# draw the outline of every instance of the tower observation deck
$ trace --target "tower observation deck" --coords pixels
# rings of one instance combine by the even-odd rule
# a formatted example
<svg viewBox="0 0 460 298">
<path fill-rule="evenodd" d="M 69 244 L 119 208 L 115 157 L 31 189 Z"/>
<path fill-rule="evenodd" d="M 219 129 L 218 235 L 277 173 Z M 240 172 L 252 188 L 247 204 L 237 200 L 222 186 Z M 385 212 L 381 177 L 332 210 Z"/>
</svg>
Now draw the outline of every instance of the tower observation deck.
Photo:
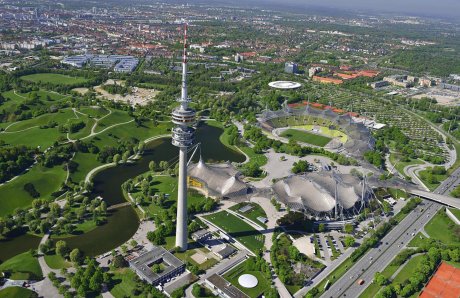
<svg viewBox="0 0 460 298">
<path fill-rule="evenodd" d="M 188 106 L 188 105 L 191 100 L 188 96 L 187 91 L 187 23 L 184 26 L 184 45 L 182 67 L 182 81 L 181 96 L 177 101 L 181 104 L 172 111 L 172 122 L 176 125 L 172 131 L 172 144 L 177 147 L 179 147 L 179 166 L 178 189 L 177 217 L 176 220 L 176 247 L 179 247 L 183 251 L 187 249 L 187 149 L 193 144 L 195 130 L 193 126 L 195 123 L 195 111 Z"/>
</svg>

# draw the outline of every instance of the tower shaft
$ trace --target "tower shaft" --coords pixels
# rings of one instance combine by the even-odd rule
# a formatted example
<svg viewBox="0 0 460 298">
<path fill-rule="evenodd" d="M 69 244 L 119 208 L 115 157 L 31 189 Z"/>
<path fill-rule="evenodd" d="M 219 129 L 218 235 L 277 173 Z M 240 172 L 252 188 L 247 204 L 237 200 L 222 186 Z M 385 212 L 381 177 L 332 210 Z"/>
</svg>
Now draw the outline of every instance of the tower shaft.
<svg viewBox="0 0 460 298">
<path fill-rule="evenodd" d="M 184 45 L 182 65 L 182 74 L 181 97 L 178 98 L 179 106 L 172 111 L 172 122 L 177 125 L 172 129 L 172 144 L 177 147 L 179 147 L 179 166 L 178 189 L 177 213 L 176 222 L 176 245 L 181 251 L 185 251 L 187 248 L 187 167 L 187 150 L 193 143 L 195 130 L 193 126 L 195 122 L 195 111 L 188 106 L 191 99 L 188 97 L 187 90 L 187 26 L 185 23 L 184 30 Z"/>
<path fill-rule="evenodd" d="M 187 147 L 180 147 L 179 152 L 179 166 L 178 189 L 178 193 L 176 231 L 176 247 L 179 247 L 181 251 L 187 250 Z"/>
</svg>

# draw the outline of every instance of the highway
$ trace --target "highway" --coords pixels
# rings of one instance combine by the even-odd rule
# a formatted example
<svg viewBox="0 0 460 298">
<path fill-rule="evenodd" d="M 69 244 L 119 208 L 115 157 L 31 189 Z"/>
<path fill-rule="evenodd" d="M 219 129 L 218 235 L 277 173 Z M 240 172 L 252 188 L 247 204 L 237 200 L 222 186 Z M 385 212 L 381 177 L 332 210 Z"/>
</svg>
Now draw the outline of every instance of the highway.
<svg viewBox="0 0 460 298">
<path fill-rule="evenodd" d="M 376 272 L 380 272 L 389 265 L 393 258 L 408 244 L 415 234 L 423 228 L 442 206 L 442 205 L 435 202 L 424 200 L 422 204 L 409 214 L 405 218 L 400 224 L 392 229 L 381 241 L 379 246 L 372 249 L 364 256 L 340 279 L 331 286 L 321 297 L 358 297 L 372 281 Z M 438 194 L 442 194 L 449 193 L 459 182 L 460 169 L 457 169 L 454 173 L 439 186 L 433 193 Z M 359 279 L 364 279 L 364 285 L 357 285 Z"/>
</svg>

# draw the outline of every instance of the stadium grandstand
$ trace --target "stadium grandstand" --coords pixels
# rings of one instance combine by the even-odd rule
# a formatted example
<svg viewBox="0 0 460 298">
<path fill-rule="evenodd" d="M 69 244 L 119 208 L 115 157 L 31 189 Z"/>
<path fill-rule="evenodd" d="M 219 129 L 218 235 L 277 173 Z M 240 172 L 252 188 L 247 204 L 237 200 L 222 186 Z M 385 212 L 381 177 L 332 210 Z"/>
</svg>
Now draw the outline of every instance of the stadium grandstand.
<svg viewBox="0 0 460 298">
<path fill-rule="evenodd" d="M 291 108 L 285 103 L 282 109 L 277 111 L 273 111 L 266 109 L 257 117 L 262 128 L 270 132 L 275 129 L 285 127 L 292 127 L 310 125 L 343 131 L 347 136 L 346 141 L 338 151 L 344 151 L 343 153 L 356 157 L 362 157 L 365 152 L 371 150 L 375 147 L 375 141 L 369 129 L 362 123 L 356 122 L 348 113 L 342 114 L 335 113 L 331 108 L 318 109 L 309 104 L 302 108 Z"/>
</svg>

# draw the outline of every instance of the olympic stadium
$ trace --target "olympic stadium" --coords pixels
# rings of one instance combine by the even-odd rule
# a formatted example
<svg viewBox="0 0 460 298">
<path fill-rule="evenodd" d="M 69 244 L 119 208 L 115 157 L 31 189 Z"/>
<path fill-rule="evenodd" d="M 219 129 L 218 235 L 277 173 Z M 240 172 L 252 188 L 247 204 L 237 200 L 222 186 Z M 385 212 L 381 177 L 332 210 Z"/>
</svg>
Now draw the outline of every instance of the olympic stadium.
<svg viewBox="0 0 460 298">
<path fill-rule="evenodd" d="M 372 150 L 375 146 L 375 141 L 369 129 L 362 123 L 355 122 L 349 114 L 339 114 L 335 112 L 330 108 L 322 109 L 318 109 L 308 105 L 304 108 L 290 108 L 285 104 L 283 109 L 277 111 L 265 110 L 259 115 L 258 119 L 261 127 L 271 133 L 277 129 L 287 127 L 301 127 L 307 125 L 319 128 L 324 127 L 342 132 L 347 135 L 345 143 L 335 139 L 329 144 L 329 148 L 346 154 L 354 157 L 361 158 L 366 151 Z"/>
<path fill-rule="evenodd" d="M 278 181 L 273 185 L 273 190 L 278 200 L 293 210 L 301 211 L 311 215 L 317 219 L 334 219 L 338 220 L 343 219 L 349 219 L 360 212 L 367 202 L 371 197 L 372 191 L 366 183 L 356 177 L 349 174 L 339 174 L 324 171 L 322 172 L 315 172 L 300 176 L 296 175 L 291 176 Z"/>
</svg>

